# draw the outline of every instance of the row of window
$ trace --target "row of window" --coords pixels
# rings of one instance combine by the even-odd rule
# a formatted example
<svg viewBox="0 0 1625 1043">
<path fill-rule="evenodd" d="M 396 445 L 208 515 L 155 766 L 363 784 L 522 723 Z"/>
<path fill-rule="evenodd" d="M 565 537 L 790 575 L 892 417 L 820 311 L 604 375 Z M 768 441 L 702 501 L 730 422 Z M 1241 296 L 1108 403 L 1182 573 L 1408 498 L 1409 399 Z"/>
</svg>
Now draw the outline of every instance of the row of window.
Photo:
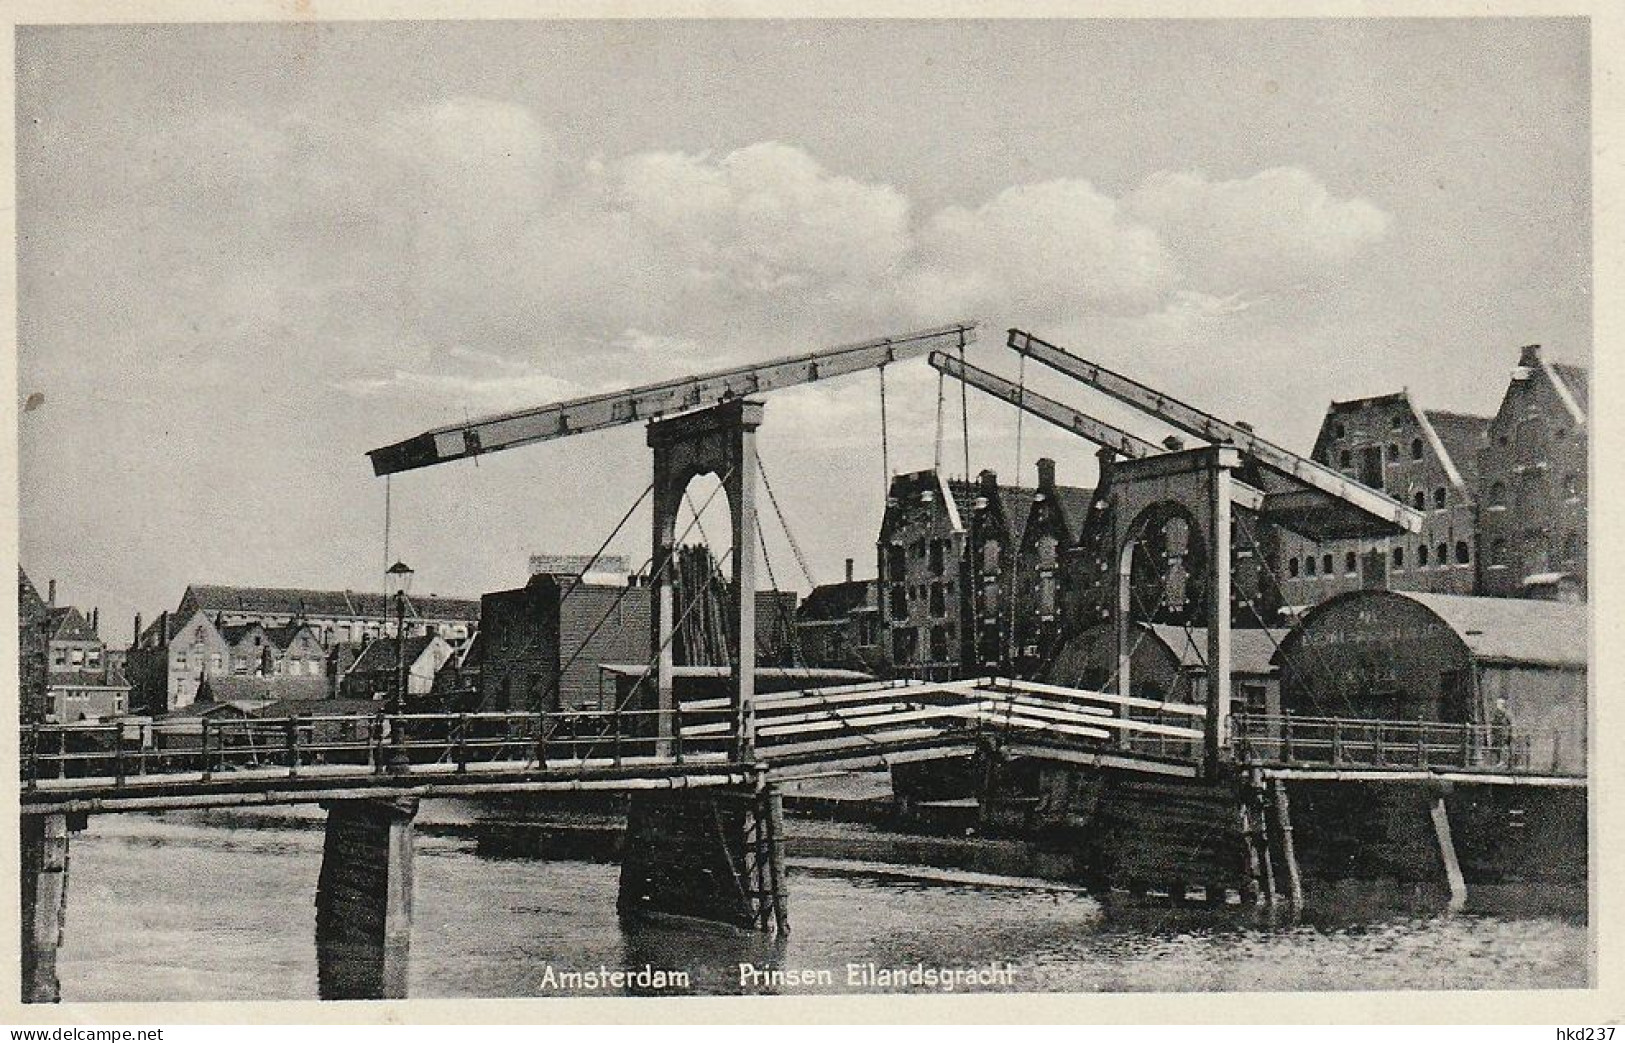
<svg viewBox="0 0 1625 1043">
<path fill-rule="evenodd" d="M 1301 576 L 1314 577 L 1318 574 L 1331 575 L 1335 574 L 1335 556 L 1327 552 L 1318 558 L 1313 554 L 1287 560 L 1288 577 L 1297 578 Z M 1441 541 L 1431 550 L 1427 544 L 1418 545 L 1415 561 L 1417 567 L 1446 567 L 1450 565 L 1450 546 Z M 1456 541 L 1454 548 L 1454 565 L 1463 566 L 1471 564 L 1471 551 L 1467 541 Z M 1348 551 L 1343 556 L 1343 570 L 1348 575 L 1359 575 L 1359 557 L 1356 551 Z M 1391 552 L 1392 567 L 1398 569 L 1406 568 L 1406 551 L 1404 547 L 1394 547 Z"/>
<path fill-rule="evenodd" d="M 1550 499 L 1544 475 L 1534 470 L 1519 477 L 1519 506 L 1537 509 L 1547 505 Z M 1490 485 L 1486 507 L 1508 507 L 1507 488 L 1504 482 L 1496 481 Z M 1580 497 L 1583 493 L 1583 479 L 1578 473 L 1570 472 L 1562 476 L 1562 487 L 1566 497 Z"/>
<path fill-rule="evenodd" d="M 1425 448 L 1422 438 L 1415 438 L 1410 444 L 1409 451 L 1410 459 L 1414 461 L 1423 460 Z M 1401 451 L 1398 443 L 1390 443 L 1387 447 L 1386 456 L 1388 464 L 1400 463 Z M 1353 452 L 1349 449 L 1344 449 L 1339 452 L 1338 466 L 1343 469 L 1350 469 L 1353 465 Z M 1371 452 L 1377 452 L 1373 446 Z"/>
<path fill-rule="evenodd" d="M 274 673 L 292 676 L 321 676 L 324 672 L 323 660 L 319 658 L 306 659 L 295 657 L 273 661 Z M 194 652 L 189 656 L 185 653 L 175 653 L 173 667 L 176 672 L 198 672 L 203 669 L 204 661 L 202 654 Z M 232 656 L 231 661 L 232 673 L 240 675 L 248 674 L 251 668 L 258 665 L 259 660 L 243 656 Z M 208 665 L 211 672 L 217 674 L 224 669 L 225 661 L 223 655 L 219 652 L 208 655 Z"/>
<path fill-rule="evenodd" d="M 53 669 L 80 669 L 95 670 L 101 668 L 102 650 L 97 648 L 66 648 L 58 646 L 52 648 L 51 663 Z"/>
</svg>

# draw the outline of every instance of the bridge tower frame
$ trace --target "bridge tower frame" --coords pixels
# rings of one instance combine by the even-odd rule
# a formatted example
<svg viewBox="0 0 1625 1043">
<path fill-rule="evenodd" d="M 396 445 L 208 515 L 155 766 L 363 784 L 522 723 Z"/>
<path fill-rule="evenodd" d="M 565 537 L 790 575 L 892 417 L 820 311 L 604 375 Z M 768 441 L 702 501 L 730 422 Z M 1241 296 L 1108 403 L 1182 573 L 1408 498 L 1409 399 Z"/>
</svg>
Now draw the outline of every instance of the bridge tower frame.
<svg viewBox="0 0 1625 1043">
<path fill-rule="evenodd" d="M 1143 519 L 1162 505 L 1175 504 L 1196 524 L 1192 538 L 1201 540 L 1206 549 L 1202 578 L 1203 613 L 1206 627 L 1206 675 L 1203 771 L 1210 778 L 1216 777 L 1232 755 L 1226 738 L 1230 727 L 1231 681 L 1232 500 L 1236 493 L 1234 477 L 1242 462 L 1240 450 L 1227 445 L 1211 445 L 1114 463 L 1111 489 L 1113 508 L 1117 595 L 1114 617 L 1118 655 L 1117 683 L 1119 695 L 1133 696 L 1132 651 L 1135 638 L 1132 564 Z"/>
<path fill-rule="evenodd" d="M 755 591 L 757 526 L 755 496 L 758 467 L 755 433 L 763 421 L 765 406 L 759 399 L 736 399 L 696 412 L 649 423 L 646 442 L 653 451 L 653 549 L 651 562 L 652 652 L 655 667 L 658 720 L 657 753 L 671 756 L 680 721 L 673 681 L 673 644 L 676 626 L 670 569 L 676 550 L 677 517 L 690 481 L 702 475 L 717 474 L 728 501 L 733 535 L 731 587 L 727 594 L 727 612 L 735 627 L 736 643 L 730 687 L 733 754 L 745 764 L 755 759 L 754 741 Z"/>
</svg>

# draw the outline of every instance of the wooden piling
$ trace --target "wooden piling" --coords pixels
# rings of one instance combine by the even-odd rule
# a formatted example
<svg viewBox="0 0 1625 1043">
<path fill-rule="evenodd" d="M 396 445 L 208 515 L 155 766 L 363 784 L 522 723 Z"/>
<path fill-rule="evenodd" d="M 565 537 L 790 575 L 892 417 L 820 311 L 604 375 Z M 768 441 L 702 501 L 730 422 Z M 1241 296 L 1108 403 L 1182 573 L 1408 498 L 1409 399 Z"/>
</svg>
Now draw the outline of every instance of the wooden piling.
<svg viewBox="0 0 1625 1043">
<path fill-rule="evenodd" d="M 1300 872 L 1295 850 L 1289 798 L 1285 781 L 1277 778 L 1272 780 L 1273 804 L 1276 821 L 1276 829 L 1280 852 L 1287 878 L 1287 899 L 1289 911 L 1295 916 L 1303 910 L 1303 892 Z"/>
<path fill-rule="evenodd" d="M 1467 895 L 1465 880 L 1457 856 L 1445 796 L 1441 794 L 1432 798 L 1430 814 L 1450 892 L 1450 912 L 1458 912 L 1465 906 Z"/>
</svg>

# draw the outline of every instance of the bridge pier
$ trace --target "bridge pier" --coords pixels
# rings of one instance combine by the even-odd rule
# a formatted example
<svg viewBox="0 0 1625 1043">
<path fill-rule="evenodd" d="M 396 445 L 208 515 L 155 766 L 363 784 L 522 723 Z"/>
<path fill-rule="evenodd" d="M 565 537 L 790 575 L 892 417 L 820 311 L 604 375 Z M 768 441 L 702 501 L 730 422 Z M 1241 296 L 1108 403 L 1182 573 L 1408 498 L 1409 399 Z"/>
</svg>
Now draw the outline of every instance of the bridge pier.
<svg viewBox="0 0 1625 1043">
<path fill-rule="evenodd" d="M 26 1003 L 55 1003 L 60 1001 L 60 983 L 57 973 L 57 956 L 64 933 L 69 872 L 69 833 L 85 828 L 84 816 L 61 813 L 22 816 L 20 821 L 21 921 L 21 1000 Z"/>
<path fill-rule="evenodd" d="M 777 786 L 763 782 L 751 790 L 643 791 L 630 795 L 617 908 L 623 921 L 694 921 L 771 934 L 788 933 L 787 897 L 783 853 L 782 798 Z"/>
<path fill-rule="evenodd" d="M 412 913 L 414 823 L 419 800 L 409 797 L 333 801 L 323 805 L 327 812 L 326 836 L 316 899 L 316 934 L 320 996 L 324 999 L 383 999 L 406 998 Z"/>
</svg>

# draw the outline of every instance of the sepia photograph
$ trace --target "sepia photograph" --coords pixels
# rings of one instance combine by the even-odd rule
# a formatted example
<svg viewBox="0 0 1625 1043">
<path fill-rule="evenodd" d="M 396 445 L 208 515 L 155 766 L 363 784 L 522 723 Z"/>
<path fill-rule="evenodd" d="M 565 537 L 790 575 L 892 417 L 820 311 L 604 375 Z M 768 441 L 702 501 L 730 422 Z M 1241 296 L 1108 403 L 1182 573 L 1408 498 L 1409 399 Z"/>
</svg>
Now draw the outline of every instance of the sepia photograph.
<svg viewBox="0 0 1625 1043">
<path fill-rule="evenodd" d="M 33 1006 L 338 1001 L 600 998 L 1475 992 L 1598 988 L 1592 669 L 1593 25 L 1590 17 L 480 18 L 231 21 L 223 4 L 197 19 L 14 26 L 19 1003 Z"/>
</svg>

